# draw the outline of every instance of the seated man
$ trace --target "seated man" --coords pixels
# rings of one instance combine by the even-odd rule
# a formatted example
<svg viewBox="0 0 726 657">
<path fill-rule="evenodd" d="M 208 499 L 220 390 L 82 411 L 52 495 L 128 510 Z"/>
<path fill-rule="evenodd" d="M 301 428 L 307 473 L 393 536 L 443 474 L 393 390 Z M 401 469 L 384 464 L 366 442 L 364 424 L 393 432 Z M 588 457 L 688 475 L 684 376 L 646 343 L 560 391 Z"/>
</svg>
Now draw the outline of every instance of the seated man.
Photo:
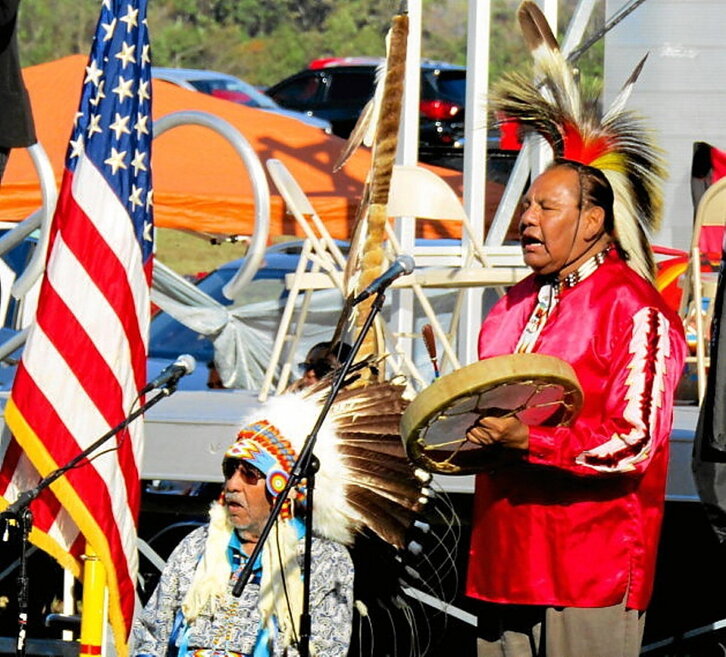
<svg viewBox="0 0 726 657">
<path fill-rule="evenodd" d="M 245 426 L 225 454 L 222 466 L 225 481 L 221 498 L 212 505 L 209 524 L 192 531 L 171 554 L 157 588 L 134 626 L 135 654 L 159 657 L 193 655 L 197 657 L 230 656 L 297 655 L 303 584 L 300 568 L 304 551 L 304 524 L 299 516 L 292 517 L 293 505 L 289 499 L 275 523 L 247 584 L 239 597 L 233 596 L 233 588 L 267 521 L 276 496 L 284 489 L 297 455 L 290 442 L 269 422 L 261 420 Z M 347 550 L 342 544 L 315 536 L 312 541 L 310 606 L 311 620 L 310 644 L 312 654 L 343 657 L 347 654 L 351 630 L 353 595 L 353 565 Z M 282 573 L 279 563 L 287 564 Z"/>
<path fill-rule="evenodd" d="M 330 341 L 317 343 L 309 350 L 304 361 L 299 366 L 301 370 L 301 377 L 289 387 L 289 391 L 297 391 L 318 382 L 330 373 L 341 366 L 348 358 L 352 349 L 350 345 L 344 342 L 339 342 L 332 346 Z"/>
</svg>

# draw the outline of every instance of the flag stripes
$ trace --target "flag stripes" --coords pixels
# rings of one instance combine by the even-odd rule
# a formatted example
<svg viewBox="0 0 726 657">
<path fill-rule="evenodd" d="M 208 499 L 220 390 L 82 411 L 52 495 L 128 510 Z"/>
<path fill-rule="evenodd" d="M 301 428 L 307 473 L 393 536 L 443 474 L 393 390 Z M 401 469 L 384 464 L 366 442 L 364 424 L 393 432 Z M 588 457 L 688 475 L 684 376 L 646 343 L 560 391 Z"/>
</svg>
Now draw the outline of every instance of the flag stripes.
<svg viewBox="0 0 726 657">
<path fill-rule="evenodd" d="M 37 485 L 39 478 L 68 463 L 121 423 L 139 406 L 138 391 L 145 385 L 153 243 L 151 172 L 151 133 L 150 63 L 145 0 L 104 0 L 81 90 L 81 100 L 69 143 L 62 184 L 49 235 L 48 257 L 37 308 L 5 412 L 6 432 L 0 441 L 0 506 L 14 502 L 21 493 Z M 140 502 L 139 472 L 143 446 L 143 422 L 136 419 L 53 484 L 30 504 L 35 518 L 31 539 L 79 575 L 78 559 L 87 541 L 105 566 L 109 590 L 109 615 L 119 657 L 125 657 L 135 603 L 135 583 L 138 564 L 136 526 Z"/>
</svg>

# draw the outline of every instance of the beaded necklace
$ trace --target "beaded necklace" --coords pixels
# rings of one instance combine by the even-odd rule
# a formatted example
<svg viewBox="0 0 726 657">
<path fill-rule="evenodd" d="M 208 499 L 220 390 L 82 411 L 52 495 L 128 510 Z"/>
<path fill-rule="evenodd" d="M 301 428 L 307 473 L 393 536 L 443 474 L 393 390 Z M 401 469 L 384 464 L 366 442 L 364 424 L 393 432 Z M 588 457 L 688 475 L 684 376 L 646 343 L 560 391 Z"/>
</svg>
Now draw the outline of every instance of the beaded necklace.
<svg viewBox="0 0 726 657">
<path fill-rule="evenodd" d="M 556 290 L 556 295 L 559 296 L 559 292 L 564 289 L 569 289 L 573 287 L 596 271 L 605 261 L 607 255 L 613 248 L 613 244 L 608 244 L 604 249 L 590 258 L 574 271 L 565 276 L 562 280 L 559 280 L 554 283 Z"/>
<path fill-rule="evenodd" d="M 531 353 L 543 329 L 550 314 L 557 304 L 563 290 L 570 289 L 590 276 L 605 262 L 607 255 L 614 246 L 610 243 L 606 248 L 594 255 L 572 272 L 560 280 L 555 277 L 543 283 L 539 290 L 535 307 L 523 331 L 515 348 L 515 353 Z"/>
</svg>

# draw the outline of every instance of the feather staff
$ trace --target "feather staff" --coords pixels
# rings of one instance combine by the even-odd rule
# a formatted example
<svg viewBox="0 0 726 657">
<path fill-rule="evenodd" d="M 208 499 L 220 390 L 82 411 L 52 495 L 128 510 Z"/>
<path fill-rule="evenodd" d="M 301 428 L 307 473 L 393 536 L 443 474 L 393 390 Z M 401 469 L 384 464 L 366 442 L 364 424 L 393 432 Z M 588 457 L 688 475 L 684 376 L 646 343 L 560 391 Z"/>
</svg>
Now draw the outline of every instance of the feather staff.
<svg viewBox="0 0 726 657">
<path fill-rule="evenodd" d="M 382 91 L 375 94 L 380 97 L 380 111 L 372 113 L 378 116 L 372 155 L 372 162 L 355 225 L 345 273 L 346 292 L 356 293 L 366 287 L 383 271 L 385 230 L 388 219 L 387 207 L 393 168 L 397 146 L 403 94 L 408 30 L 408 17 L 404 12 L 394 17 L 392 23 Z M 373 301 L 372 297 L 354 308 L 352 319 L 355 335 L 360 331 Z M 359 351 L 362 356 L 380 354 L 382 347 L 374 331 L 366 336 Z"/>
</svg>

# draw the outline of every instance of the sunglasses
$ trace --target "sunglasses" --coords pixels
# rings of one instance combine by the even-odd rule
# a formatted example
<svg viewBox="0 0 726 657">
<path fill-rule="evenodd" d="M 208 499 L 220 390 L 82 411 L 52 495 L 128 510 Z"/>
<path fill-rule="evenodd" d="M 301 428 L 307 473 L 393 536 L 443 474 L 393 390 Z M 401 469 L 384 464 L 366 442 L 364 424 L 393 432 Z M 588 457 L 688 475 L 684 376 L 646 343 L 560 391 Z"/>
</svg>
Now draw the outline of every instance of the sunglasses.
<svg viewBox="0 0 726 657">
<path fill-rule="evenodd" d="M 330 372 L 332 371 L 332 367 L 326 363 L 312 363 L 302 362 L 297 365 L 302 375 L 311 370 L 315 373 L 315 375 L 318 379 L 322 378 Z"/>
<path fill-rule="evenodd" d="M 257 468 L 244 460 L 238 459 L 233 459 L 229 458 L 224 460 L 222 467 L 223 473 L 225 480 L 229 480 L 238 472 L 246 484 L 253 486 L 257 484 L 261 479 L 265 479 L 265 474 Z"/>
</svg>

